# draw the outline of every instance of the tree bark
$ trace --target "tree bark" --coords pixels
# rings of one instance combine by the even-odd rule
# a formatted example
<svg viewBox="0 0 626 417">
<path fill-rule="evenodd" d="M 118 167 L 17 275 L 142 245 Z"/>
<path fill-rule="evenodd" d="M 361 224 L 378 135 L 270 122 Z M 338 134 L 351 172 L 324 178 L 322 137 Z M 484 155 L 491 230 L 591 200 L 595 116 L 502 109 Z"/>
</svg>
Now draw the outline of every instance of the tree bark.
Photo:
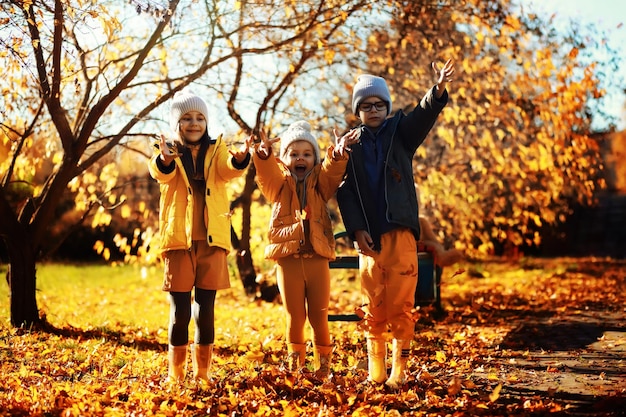
<svg viewBox="0 0 626 417">
<path fill-rule="evenodd" d="M 236 264 L 243 287 L 246 294 L 248 296 L 254 297 L 257 292 L 256 274 L 254 268 L 253 261 L 249 249 L 244 248 L 241 241 L 234 230 L 231 225 L 231 243 L 236 252 Z"/>
<path fill-rule="evenodd" d="M 236 263 L 241 281 L 247 296 L 255 296 L 257 292 L 258 288 L 256 281 L 256 274 L 250 250 L 250 243 L 251 221 L 250 223 L 252 194 L 256 187 L 255 179 L 256 171 L 252 163 L 246 173 L 245 180 L 245 184 L 241 194 L 232 204 L 231 211 L 236 207 L 240 207 L 242 211 L 242 230 L 241 237 L 237 236 L 233 228 L 231 226 L 231 243 L 237 254 Z"/>
<path fill-rule="evenodd" d="M 10 302 L 11 324 L 15 327 L 22 327 L 27 328 L 36 327 L 41 324 L 36 298 L 36 258 L 28 230 L 18 222 L 4 194 L 0 190 L 0 217 L 2 221 L 0 225 L 0 236 L 6 244 L 9 260 L 9 269 L 7 273 L 7 281 L 10 292 Z"/>
<path fill-rule="evenodd" d="M 22 327 L 26 328 L 37 327 L 41 324 L 36 298 L 36 266 L 35 257 L 29 245 L 25 244 L 14 245 L 7 242 L 10 263 L 7 275 L 10 291 L 10 300 L 11 324 L 15 327 Z"/>
<path fill-rule="evenodd" d="M 279 293 L 277 285 L 265 282 L 259 283 L 256 280 L 257 276 L 250 248 L 251 224 L 251 212 L 252 194 L 257 187 L 255 180 L 256 170 L 254 165 L 250 165 L 246 174 L 246 180 L 242 194 L 231 204 L 231 210 L 236 207 L 240 207 L 242 211 L 242 231 L 240 239 L 231 226 L 231 243 L 237 254 L 236 263 L 240 278 L 246 295 L 269 302 L 275 301 Z"/>
</svg>

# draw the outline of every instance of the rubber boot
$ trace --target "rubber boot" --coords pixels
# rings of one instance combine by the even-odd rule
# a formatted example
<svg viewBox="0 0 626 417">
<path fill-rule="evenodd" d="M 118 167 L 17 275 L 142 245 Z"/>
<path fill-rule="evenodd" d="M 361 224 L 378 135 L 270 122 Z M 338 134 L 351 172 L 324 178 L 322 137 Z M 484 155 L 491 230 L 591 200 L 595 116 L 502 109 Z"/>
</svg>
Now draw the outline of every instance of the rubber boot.
<svg viewBox="0 0 626 417">
<path fill-rule="evenodd" d="M 389 387 L 395 389 L 399 388 L 406 380 L 405 372 L 410 350 L 410 340 L 403 340 L 393 339 L 392 362 L 392 367 L 390 375 L 385 384 Z"/>
<path fill-rule="evenodd" d="M 187 354 L 187 344 L 178 346 L 169 345 L 168 354 L 168 382 L 181 382 L 184 380 L 186 372 Z"/>
<path fill-rule="evenodd" d="M 302 344 L 288 343 L 288 354 L 286 362 L 285 370 L 288 372 L 296 372 L 300 370 L 304 366 L 305 362 L 306 348 L 306 344 Z"/>
<path fill-rule="evenodd" d="M 201 380 L 207 382 L 207 383 L 211 381 L 209 374 L 212 358 L 213 344 L 206 345 L 192 344 L 192 367 L 194 379 L 198 381 Z"/>
<path fill-rule="evenodd" d="M 386 342 L 383 338 L 367 338 L 368 364 L 368 380 L 377 383 L 382 383 L 387 378 L 386 363 L 386 357 L 387 353 Z"/>
<path fill-rule="evenodd" d="M 330 366 L 333 346 L 314 346 L 314 356 L 315 374 L 317 378 L 323 379 L 328 377 L 330 373 Z"/>
</svg>

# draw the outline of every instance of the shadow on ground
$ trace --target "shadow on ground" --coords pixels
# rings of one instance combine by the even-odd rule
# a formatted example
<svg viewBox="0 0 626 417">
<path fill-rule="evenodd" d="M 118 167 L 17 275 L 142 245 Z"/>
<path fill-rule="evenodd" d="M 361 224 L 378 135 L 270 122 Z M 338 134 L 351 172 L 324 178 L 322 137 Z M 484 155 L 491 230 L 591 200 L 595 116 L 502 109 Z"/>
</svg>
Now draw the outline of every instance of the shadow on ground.
<svg viewBox="0 0 626 417">
<path fill-rule="evenodd" d="M 77 340 L 82 339 L 90 339 L 95 340 L 104 339 L 116 343 L 120 345 L 134 348 L 140 350 L 167 351 L 167 344 L 159 342 L 154 339 L 142 337 L 138 337 L 134 334 L 114 330 L 104 327 L 87 330 L 70 326 L 58 327 L 47 321 L 44 316 L 41 322 L 37 327 L 37 331 L 40 331 Z M 18 329 L 18 333 L 31 331 L 27 329 Z"/>
<path fill-rule="evenodd" d="M 583 349 L 596 342 L 603 337 L 606 332 L 626 332 L 626 327 L 621 326 L 607 325 L 600 323 L 575 321 L 559 322 L 530 322 L 520 323 L 517 327 L 510 331 L 501 344 L 501 348 L 523 350 L 521 349 L 559 351 L 566 351 Z"/>
</svg>

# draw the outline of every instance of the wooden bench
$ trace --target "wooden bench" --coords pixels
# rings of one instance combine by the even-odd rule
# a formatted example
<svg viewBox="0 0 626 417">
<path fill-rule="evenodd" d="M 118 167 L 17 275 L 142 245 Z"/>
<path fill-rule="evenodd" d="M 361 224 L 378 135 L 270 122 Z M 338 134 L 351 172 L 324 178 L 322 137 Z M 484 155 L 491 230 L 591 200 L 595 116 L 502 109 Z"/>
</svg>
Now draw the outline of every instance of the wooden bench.
<svg viewBox="0 0 626 417">
<path fill-rule="evenodd" d="M 415 307 L 433 306 L 437 312 L 441 312 L 442 308 L 440 294 L 440 287 L 442 271 L 441 267 L 435 265 L 433 253 L 424 245 L 418 244 L 418 281 L 415 296 Z M 359 269 L 359 259 L 358 255 L 338 255 L 335 260 L 329 262 L 330 269 Z M 360 317 L 354 313 L 346 314 L 329 314 L 328 321 L 361 321 Z M 335 235 L 335 239 L 348 239 L 347 232 L 340 232 Z"/>
</svg>

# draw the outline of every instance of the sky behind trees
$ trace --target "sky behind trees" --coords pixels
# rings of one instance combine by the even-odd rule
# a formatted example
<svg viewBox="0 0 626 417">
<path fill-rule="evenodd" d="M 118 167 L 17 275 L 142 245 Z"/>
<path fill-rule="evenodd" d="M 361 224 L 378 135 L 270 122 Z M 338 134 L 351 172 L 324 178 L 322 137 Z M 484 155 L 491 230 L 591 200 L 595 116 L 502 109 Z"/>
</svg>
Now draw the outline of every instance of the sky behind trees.
<svg viewBox="0 0 626 417">
<path fill-rule="evenodd" d="M 584 0 L 518 0 L 521 5 L 526 8 L 526 12 L 533 11 L 540 15 L 549 16 L 554 13 L 556 29 L 563 30 L 569 25 L 570 20 L 574 20 L 585 26 L 592 23 L 600 30 L 608 35 L 608 43 L 614 48 L 621 51 L 621 56 L 626 56 L 626 2 L 619 0 L 598 0 L 594 1 Z M 626 66 L 621 66 L 614 76 L 607 79 L 615 84 L 605 86 L 610 98 L 607 102 L 604 109 L 607 113 L 614 115 L 618 118 L 618 130 L 626 130 Z M 600 129 L 604 127 L 601 120 L 594 120 L 594 127 Z M 603 59 L 600 55 L 598 59 Z"/>
</svg>

